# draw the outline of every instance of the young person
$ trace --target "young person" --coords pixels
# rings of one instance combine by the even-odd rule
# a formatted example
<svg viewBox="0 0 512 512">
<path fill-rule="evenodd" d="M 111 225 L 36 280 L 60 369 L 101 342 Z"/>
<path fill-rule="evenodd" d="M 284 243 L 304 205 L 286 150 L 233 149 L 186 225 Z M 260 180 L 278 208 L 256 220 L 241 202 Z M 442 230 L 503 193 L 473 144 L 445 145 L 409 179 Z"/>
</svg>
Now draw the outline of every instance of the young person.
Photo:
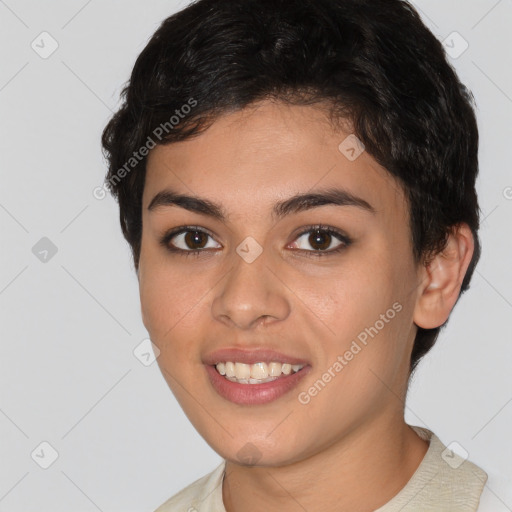
<svg viewBox="0 0 512 512">
<path fill-rule="evenodd" d="M 121 228 L 131 247 L 140 287 L 142 319 L 159 354 L 159 368 L 194 427 L 224 460 L 220 466 L 164 503 L 157 511 L 376 511 L 477 511 L 488 474 L 473 463 L 448 449 L 430 429 L 405 424 L 404 407 L 408 383 L 420 359 L 430 350 L 462 292 L 466 291 L 479 256 L 479 210 L 476 192 L 478 133 L 470 94 L 447 61 L 442 46 L 405 0 L 199 0 L 165 20 L 137 59 L 120 108 L 104 130 L 103 143 L 110 168 L 105 182 L 119 203 Z"/>
</svg>

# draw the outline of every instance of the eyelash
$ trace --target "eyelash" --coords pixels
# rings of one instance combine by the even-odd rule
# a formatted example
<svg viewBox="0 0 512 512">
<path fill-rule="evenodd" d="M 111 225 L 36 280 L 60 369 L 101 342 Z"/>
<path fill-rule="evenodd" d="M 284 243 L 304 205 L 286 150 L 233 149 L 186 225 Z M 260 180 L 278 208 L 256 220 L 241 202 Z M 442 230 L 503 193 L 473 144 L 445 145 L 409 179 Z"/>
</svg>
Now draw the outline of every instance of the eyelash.
<svg viewBox="0 0 512 512">
<path fill-rule="evenodd" d="M 342 232 L 334 228 L 320 224 L 308 226 L 295 237 L 294 240 L 308 233 L 315 231 L 319 231 L 324 234 L 328 234 L 338 239 L 342 244 L 335 248 L 327 251 L 294 249 L 298 251 L 303 252 L 309 257 L 323 257 L 339 253 L 352 244 L 352 239 Z M 164 248 L 172 253 L 187 256 L 193 256 L 198 257 L 202 253 L 207 249 L 186 250 L 169 246 L 169 242 L 176 236 L 183 233 L 198 231 L 214 238 L 209 232 L 198 226 L 184 226 L 179 228 L 174 229 L 167 233 L 161 238 L 160 243 Z"/>
</svg>

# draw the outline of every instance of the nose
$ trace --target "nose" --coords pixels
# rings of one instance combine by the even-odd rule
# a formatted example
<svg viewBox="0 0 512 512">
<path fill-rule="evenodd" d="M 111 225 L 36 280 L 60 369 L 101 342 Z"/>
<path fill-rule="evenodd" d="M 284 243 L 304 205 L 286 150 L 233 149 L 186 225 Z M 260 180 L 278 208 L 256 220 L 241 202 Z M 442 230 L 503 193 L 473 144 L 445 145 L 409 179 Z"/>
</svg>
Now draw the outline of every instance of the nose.
<svg viewBox="0 0 512 512">
<path fill-rule="evenodd" d="M 249 263 L 235 253 L 234 258 L 234 265 L 216 289 L 217 293 L 212 303 L 212 313 L 214 318 L 230 326 L 245 330 L 253 328 L 260 324 L 264 324 L 285 320 L 290 313 L 290 303 L 286 295 L 287 288 L 276 275 L 276 271 L 270 267 L 264 251 L 257 259 Z"/>
</svg>

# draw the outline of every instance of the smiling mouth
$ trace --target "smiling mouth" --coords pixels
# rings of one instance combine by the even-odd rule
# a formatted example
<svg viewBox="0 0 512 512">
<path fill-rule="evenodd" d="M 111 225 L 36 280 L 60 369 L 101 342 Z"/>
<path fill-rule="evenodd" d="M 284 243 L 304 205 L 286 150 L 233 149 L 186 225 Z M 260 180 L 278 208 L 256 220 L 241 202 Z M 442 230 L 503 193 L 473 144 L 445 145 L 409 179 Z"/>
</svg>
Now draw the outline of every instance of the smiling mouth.
<svg viewBox="0 0 512 512">
<path fill-rule="evenodd" d="M 232 367 L 229 361 L 205 366 L 211 385 L 218 395 L 231 402 L 240 405 L 251 406 L 267 404 L 287 395 L 305 378 L 312 369 L 310 365 L 294 365 L 295 369 L 291 368 L 291 364 L 285 365 L 278 362 L 279 366 L 270 363 L 238 364 L 234 362 Z M 269 375 L 263 378 L 255 378 L 247 374 L 247 367 L 251 369 L 256 366 L 256 371 L 261 370 L 261 374 L 254 375 L 263 375 L 264 364 L 267 364 L 267 372 L 279 372 L 279 375 Z M 234 370 L 235 376 L 229 377 L 226 373 L 226 367 L 230 374 Z M 221 375 L 217 368 L 218 364 L 225 374 Z M 243 373 L 239 373 L 240 378 L 237 377 L 236 370 Z"/>
<path fill-rule="evenodd" d="M 261 384 L 277 380 L 298 372 L 306 365 L 300 364 L 293 365 L 276 361 L 268 363 L 264 362 L 260 362 L 253 364 L 247 364 L 239 362 L 227 361 L 212 365 L 216 368 L 217 372 L 231 382 L 242 384 Z"/>
</svg>

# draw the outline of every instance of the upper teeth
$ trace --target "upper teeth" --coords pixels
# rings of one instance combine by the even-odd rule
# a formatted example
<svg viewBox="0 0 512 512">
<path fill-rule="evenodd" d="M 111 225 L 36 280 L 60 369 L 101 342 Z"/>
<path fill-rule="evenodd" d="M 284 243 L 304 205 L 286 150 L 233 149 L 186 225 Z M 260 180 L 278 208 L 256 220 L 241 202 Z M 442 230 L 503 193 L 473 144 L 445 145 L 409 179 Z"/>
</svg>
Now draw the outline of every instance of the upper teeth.
<svg viewBox="0 0 512 512">
<path fill-rule="evenodd" d="M 279 377 L 281 374 L 288 375 L 294 372 L 298 372 L 305 365 L 291 365 L 287 363 L 273 362 L 269 363 L 261 362 L 250 365 L 238 362 L 221 362 L 216 365 L 216 368 L 221 375 L 225 375 L 227 377 L 233 377 L 237 379 L 265 379 L 269 377 Z"/>
</svg>

